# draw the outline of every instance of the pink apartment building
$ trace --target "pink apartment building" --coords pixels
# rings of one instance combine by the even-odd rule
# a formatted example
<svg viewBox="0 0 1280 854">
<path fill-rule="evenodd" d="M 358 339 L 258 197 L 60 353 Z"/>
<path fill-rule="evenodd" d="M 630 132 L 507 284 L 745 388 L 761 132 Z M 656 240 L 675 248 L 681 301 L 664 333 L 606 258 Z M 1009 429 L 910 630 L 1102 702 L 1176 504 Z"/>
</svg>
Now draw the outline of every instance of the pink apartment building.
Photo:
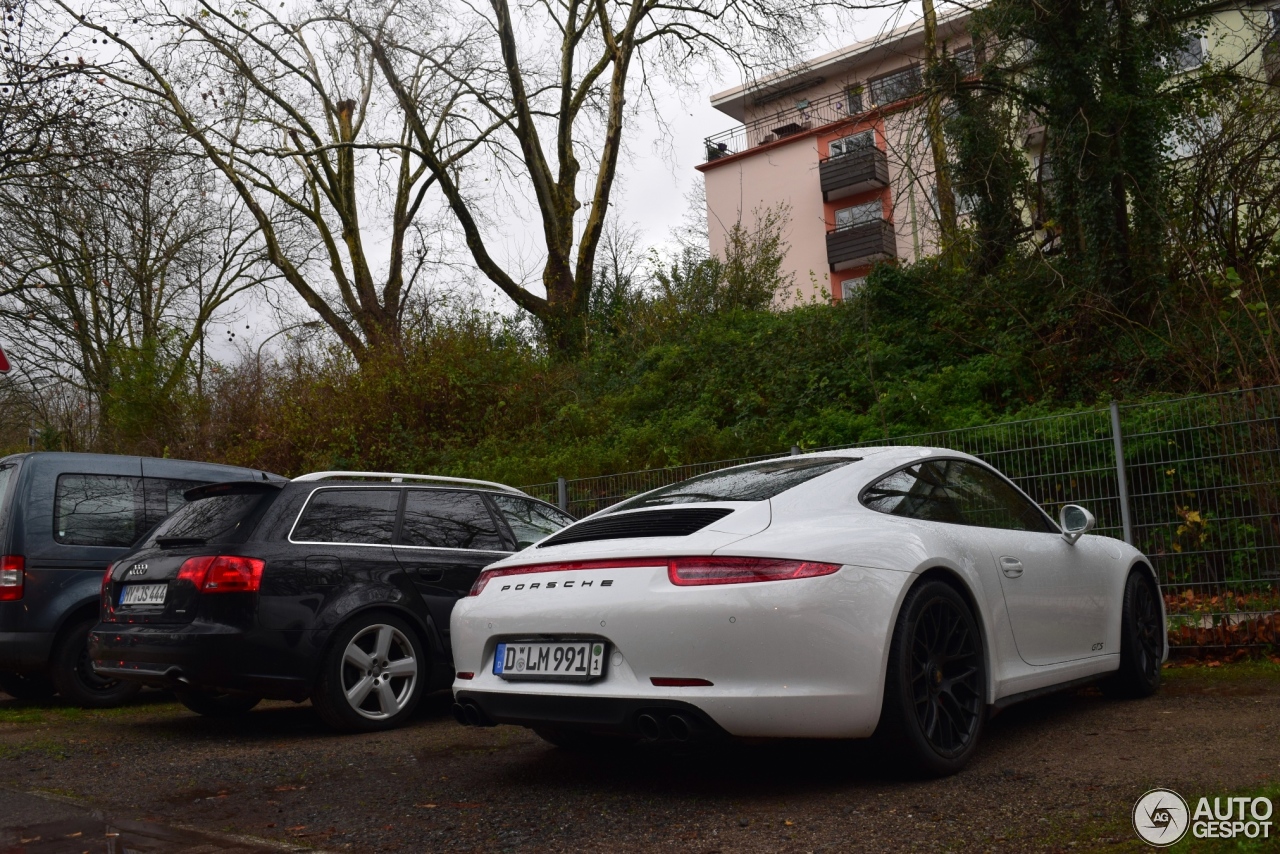
<svg viewBox="0 0 1280 854">
<path fill-rule="evenodd" d="M 930 253 L 936 245 L 937 221 L 933 166 L 918 92 L 922 83 L 923 30 L 919 22 L 817 58 L 782 74 L 715 94 L 711 105 L 744 124 L 706 140 L 706 162 L 696 167 L 704 174 L 711 250 L 723 257 L 726 231 L 739 221 L 749 226 L 758 210 L 783 205 L 789 210 L 787 268 L 793 273 L 800 300 L 818 299 L 824 292 L 837 302 L 856 289 L 876 261 L 912 260 Z M 963 13 L 940 20 L 937 40 L 962 63 L 972 64 L 972 51 Z"/>
</svg>

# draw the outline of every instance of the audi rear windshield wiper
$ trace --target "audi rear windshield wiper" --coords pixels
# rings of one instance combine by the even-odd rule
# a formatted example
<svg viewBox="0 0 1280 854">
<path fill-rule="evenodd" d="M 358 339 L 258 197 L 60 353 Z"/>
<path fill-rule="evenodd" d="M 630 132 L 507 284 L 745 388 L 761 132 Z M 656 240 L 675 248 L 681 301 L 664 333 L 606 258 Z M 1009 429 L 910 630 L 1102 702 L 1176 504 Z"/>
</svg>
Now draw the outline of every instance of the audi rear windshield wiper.
<svg viewBox="0 0 1280 854">
<path fill-rule="evenodd" d="M 168 548 L 186 546 L 195 546 L 204 545 L 208 542 L 206 538 L 196 537 L 182 537 L 180 536 L 168 537 L 156 537 L 155 544 L 163 549 Z"/>
</svg>

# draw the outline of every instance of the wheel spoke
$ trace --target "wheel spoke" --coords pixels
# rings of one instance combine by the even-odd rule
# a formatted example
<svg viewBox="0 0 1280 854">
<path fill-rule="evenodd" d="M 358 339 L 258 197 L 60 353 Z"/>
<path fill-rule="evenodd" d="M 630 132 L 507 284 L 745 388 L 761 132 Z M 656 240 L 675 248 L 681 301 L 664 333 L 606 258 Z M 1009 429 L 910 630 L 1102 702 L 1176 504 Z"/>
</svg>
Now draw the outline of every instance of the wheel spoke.
<svg viewBox="0 0 1280 854">
<path fill-rule="evenodd" d="M 389 654 L 391 645 L 394 637 L 394 630 L 389 626 L 379 626 L 375 648 L 374 657 L 380 660 L 386 660 Z"/>
<path fill-rule="evenodd" d="M 353 687 L 346 692 L 346 696 L 350 704 L 356 708 L 360 707 L 373 689 L 376 681 L 370 676 L 364 675 Z"/>
<path fill-rule="evenodd" d="M 416 675 L 417 671 L 416 661 L 412 656 L 392 661 L 385 667 L 383 672 L 394 677 L 411 677 Z"/>
<path fill-rule="evenodd" d="M 363 650 L 353 643 L 347 646 L 344 656 L 344 662 L 350 664 L 363 672 L 367 672 L 372 664 L 372 658 Z"/>
<path fill-rule="evenodd" d="M 394 714 L 399 710 L 400 706 L 397 696 L 391 686 L 389 681 L 383 681 L 378 686 L 378 701 L 383 715 L 389 716 Z"/>
</svg>

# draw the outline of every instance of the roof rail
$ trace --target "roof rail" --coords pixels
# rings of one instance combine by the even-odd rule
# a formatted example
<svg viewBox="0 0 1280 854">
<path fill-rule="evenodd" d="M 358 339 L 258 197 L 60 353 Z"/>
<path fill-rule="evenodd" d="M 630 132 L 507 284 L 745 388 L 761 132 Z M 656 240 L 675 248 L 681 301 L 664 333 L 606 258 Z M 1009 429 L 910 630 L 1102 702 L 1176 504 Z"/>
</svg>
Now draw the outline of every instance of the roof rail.
<svg viewBox="0 0 1280 854">
<path fill-rule="evenodd" d="M 296 482 L 301 481 L 318 481 L 343 477 L 366 478 L 387 478 L 394 482 L 402 482 L 408 480 L 461 484 L 486 487 L 505 492 L 521 495 L 528 494 L 514 487 L 496 482 L 456 477 L 422 475 L 418 474 L 362 471 L 323 471 L 308 473 L 292 479 Z"/>
</svg>

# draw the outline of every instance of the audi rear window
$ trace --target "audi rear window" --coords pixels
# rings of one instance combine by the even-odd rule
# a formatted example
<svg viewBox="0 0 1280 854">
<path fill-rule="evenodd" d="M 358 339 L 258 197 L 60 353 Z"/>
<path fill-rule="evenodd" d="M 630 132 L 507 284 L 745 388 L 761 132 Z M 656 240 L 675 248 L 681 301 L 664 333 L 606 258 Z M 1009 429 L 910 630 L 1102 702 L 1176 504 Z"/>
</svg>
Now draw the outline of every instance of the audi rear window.
<svg viewBox="0 0 1280 854">
<path fill-rule="evenodd" d="M 751 502 L 767 500 L 808 481 L 857 461 L 857 457 L 787 458 L 737 467 L 709 473 L 641 495 L 613 507 L 610 512 L 666 505 L 730 501 Z"/>
<path fill-rule="evenodd" d="M 252 527 L 258 508 L 272 496 L 261 492 L 245 494 L 224 494 L 192 500 L 175 510 L 147 539 L 146 546 L 222 544 L 242 541 L 248 529 Z"/>
</svg>

